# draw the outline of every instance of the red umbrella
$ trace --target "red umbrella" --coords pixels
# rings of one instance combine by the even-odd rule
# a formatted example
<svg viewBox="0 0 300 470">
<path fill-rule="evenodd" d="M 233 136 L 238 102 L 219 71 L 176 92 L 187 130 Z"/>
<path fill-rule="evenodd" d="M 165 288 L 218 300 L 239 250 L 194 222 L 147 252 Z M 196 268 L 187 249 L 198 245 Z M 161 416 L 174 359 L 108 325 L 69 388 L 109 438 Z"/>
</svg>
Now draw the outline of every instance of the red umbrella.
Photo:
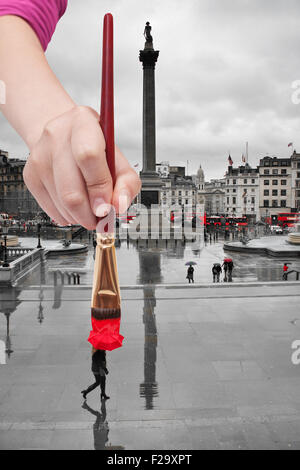
<svg viewBox="0 0 300 470">
<path fill-rule="evenodd" d="M 225 257 L 224 262 L 229 262 L 227 263 L 232 262 L 232 259 L 230 258 L 226 258 Z"/>
</svg>

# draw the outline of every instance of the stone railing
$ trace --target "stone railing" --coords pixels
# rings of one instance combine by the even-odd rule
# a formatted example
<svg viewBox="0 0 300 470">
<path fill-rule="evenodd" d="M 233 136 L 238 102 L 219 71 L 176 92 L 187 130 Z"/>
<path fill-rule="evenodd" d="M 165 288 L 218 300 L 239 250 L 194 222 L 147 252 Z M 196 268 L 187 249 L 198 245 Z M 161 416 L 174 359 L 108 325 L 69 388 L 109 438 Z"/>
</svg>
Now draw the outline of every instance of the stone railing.
<svg viewBox="0 0 300 470">
<path fill-rule="evenodd" d="M 15 260 L 10 262 L 8 267 L 0 267 L 0 285 L 7 285 L 14 286 L 17 282 L 20 279 L 30 272 L 33 268 L 39 265 L 44 255 L 43 249 L 34 248 L 36 249 L 23 249 L 27 252 Z"/>
</svg>

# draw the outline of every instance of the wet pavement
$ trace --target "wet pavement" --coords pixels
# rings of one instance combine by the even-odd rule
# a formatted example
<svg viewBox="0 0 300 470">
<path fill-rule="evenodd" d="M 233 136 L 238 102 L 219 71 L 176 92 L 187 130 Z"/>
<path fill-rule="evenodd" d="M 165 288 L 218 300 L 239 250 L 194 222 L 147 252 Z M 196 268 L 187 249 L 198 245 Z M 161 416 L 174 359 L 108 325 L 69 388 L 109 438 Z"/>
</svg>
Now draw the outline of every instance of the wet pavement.
<svg viewBox="0 0 300 470">
<path fill-rule="evenodd" d="M 188 242 L 184 244 L 181 240 L 157 241 L 153 240 L 145 241 L 139 243 L 122 241 L 121 245 L 116 247 L 119 276 L 121 285 L 132 285 L 143 284 L 146 278 L 147 282 L 167 284 L 179 284 L 187 282 L 186 277 L 187 269 L 186 262 L 191 261 L 196 262 L 194 277 L 195 283 L 212 283 L 212 264 L 218 262 L 222 264 L 224 257 L 231 256 L 234 262 L 233 282 L 278 281 L 282 279 L 282 273 L 283 263 L 288 260 L 284 257 L 275 259 L 271 257 L 249 253 L 234 253 L 224 252 L 223 248 L 224 240 L 220 239 L 199 247 Z M 75 271 L 80 273 L 80 284 L 87 285 L 92 285 L 94 263 L 92 243 L 87 240 L 89 252 L 73 255 L 63 255 L 48 259 L 45 267 L 42 282 L 53 286 L 53 271 L 62 270 L 71 272 Z M 38 269 L 24 280 L 24 285 L 38 285 L 41 281 L 40 270 Z M 20 238 L 21 246 L 36 246 L 36 239 L 30 238 Z M 300 269 L 300 258 L 288 258 L 292 269 Z M 276 244 L 282 240 L 281 236 L 271 238 Z M 46 246 L 56 242 L 43 240 L 42 244 Z M 156 266 L 155 271 L 149 276 L 152 266 Z M 221 282 L 225 281 L 222 275 Z"/>
<path fill-rule="evenodd" d="M 300 365 L 293 365 L 291 360 L 293 340 L 300 339 L 299 288 L 290 284 L 251 286 L 238 287 L 233 285 L 203 288 L 159 288 L 151 287 L 122 289 L 122 333 L 125 337 L 124 347 L 107 354 L 108 370 L 107 394 L 112 398 L 101 404 L 98 389 L 91 393 L 84 408 L 80 391 L 93 381 L 90 370 L 91 354 L 87 339 L 90 328 L 90 288 L 64 286 L 59 296 L 49 287 L 6 290 L 0 293 L 0 338 L 11 352 L 6 364 L 0 365 L 0 449 L 281 449 L 300 449 Z M 150 275 L 157 276 L 161 265 L 153 263 Z"/>
</svg>

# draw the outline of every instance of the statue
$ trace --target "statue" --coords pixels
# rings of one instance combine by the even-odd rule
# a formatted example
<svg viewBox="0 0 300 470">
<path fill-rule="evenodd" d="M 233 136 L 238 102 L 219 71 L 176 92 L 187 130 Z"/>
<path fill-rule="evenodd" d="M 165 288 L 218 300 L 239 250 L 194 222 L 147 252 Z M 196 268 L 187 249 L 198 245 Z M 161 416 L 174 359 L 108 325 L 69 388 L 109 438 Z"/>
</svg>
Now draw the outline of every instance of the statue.
<svg viewBox="0 0 300 470">
<path fill-rule="evenodd" d="M 152 29 L 149 22 L 146 22 L 146 25 L 144 31 L 144 36 L 146 40 L 146 44 L 151 44 L 152 46 L 153 40 L 151 33 L 151 29 Z"/>
</svg>

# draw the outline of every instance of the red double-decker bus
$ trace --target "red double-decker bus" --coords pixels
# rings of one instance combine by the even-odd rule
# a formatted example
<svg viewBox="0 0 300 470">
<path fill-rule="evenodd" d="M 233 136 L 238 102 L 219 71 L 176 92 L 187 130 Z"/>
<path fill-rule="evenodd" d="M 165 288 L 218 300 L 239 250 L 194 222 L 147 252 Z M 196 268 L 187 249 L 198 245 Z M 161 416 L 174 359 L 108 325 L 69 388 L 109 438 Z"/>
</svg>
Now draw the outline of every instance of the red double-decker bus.
<svg viewBox="0 0 300 470">
<path fill-rule="evenodd" d="M 241 216 L 243 217 L 226 217 L 226 226 L 248 226 L 248 221 L 246 216 Z"/>
<path fill-rule="evenodd" d="M 206 226 L 221 226 L 222 224 L 221 217 L 219 216 L 209 216 L 207 217 L 206 218 Z"/>
<path fill-rule="evenodd" d="M 300 213 L 278 213 L 277 218 L 277 223 L 284 228 L 285 227 L 291 227 L 295 224 L 299 222 L 300 222 Z"/>
</svg>

